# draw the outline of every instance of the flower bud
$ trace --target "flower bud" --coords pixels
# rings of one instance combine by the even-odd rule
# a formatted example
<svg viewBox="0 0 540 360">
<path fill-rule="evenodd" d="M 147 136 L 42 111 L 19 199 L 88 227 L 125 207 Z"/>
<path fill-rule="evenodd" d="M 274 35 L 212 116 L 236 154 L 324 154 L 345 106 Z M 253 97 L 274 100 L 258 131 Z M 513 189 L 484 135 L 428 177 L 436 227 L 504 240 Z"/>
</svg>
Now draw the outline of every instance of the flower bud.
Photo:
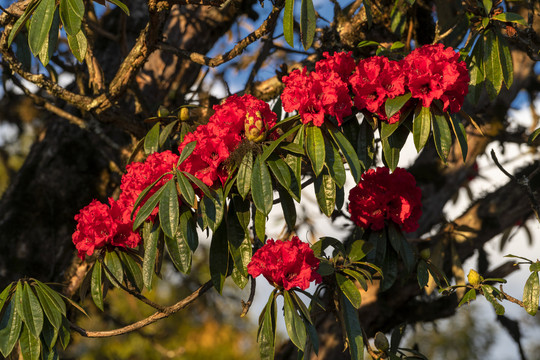
<svg viewBox="0 0 540 360">
<path fill-rule="evenodd" d="M 178 114 L 178 119 L 179 117 L 180 121 L 184 122 L 188 120 L 189 120 L 190 115 L 189 112 L 189 108 L 185 107 L 184 107 L 182 108 L 181 108 Z"/>
<path fill-rule="evenodd" d="M 467 277 L 468 280 L 471 285 L 475 286 L 480 284 L 480 283 L 483 279 L 479 274 L 479 273 L 472 269 L 471 269 L 468 274 Z"/>
<path fill-rule="evenodd" d="M 165 107 L 161 105 L 160 105 L 157 113 L 159 118 L 160 117 L 165 117 L 169 115 L 169 110 Z"/>
<path fill-rule="evenodd" d="M 375 334 L 374 343 L 376 348 L 384 352 L 386 352 L 389 348 L 389 343 L 387 338 L 382 332 L 378 332 Z"/>
<path fill-rule="evenodd" d="M 420 257 L 424 260 L 428 260 L 430 257 L 430 249 L 428 248 L 424 249 L 420 252 Z"/>
<path fill-rule="evenodd" d="M 245 134 L 247 139 L 255 143 L 263 141 L 266 137 L 268 128 L 267 130 L 260 111 L 257 111 L 254 113 L 247 112 L 244 124 Z"/>
</svg>

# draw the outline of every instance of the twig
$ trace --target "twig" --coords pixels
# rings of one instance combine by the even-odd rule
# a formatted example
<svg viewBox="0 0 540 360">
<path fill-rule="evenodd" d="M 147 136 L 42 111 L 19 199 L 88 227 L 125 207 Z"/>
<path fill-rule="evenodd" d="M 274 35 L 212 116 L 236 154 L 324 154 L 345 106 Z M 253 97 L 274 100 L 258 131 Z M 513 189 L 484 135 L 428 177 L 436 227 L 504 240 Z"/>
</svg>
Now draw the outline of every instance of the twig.
<svg viewBox="0 0 540 360">
<path fill-rule="evenodd" d="M 503 295 L 505 299 L 520 306 L 524 308 L 524 306 L 523 302 L 511 296 L 503 291 L 502 286 L 501 284 L 500 287 L 500 291 L 502 295 Z"/>
<path fill-rule="evenodd" d="M 250 292 L 249 297 L 247 303 L 242 300 L 242 304 L 243 310 L 240 316 L 240 317 L 244 317 L 248 312 L 252 304 L 255 294 L 256 286 L 256 282 L 254 277 L 251 277 Z"/>
<path fill-rule="evenodd" d="M 362 332 L 363 341 L 365 345 L 366 349 L 371 357 L 374 359 L 380 359 L 380 354 L 379 354 L 373 350 L 369 342 L 369 339 L 366 332 L 365 331 L 363 327 L 362 329 L 361 328 Z"/>
<path fill-rule="evenodd" d="M 103 261 L 102 265 L 105 270 L 108 274 L 116 283 L 120 288 L 121 289 L 126 292 L 138 299 L 142 302 L 148 305 L 161 312 L 164 312 L 166 308 L 165 306 L 158 304 L 150 300 L 140 293 L 137 292 L 129 288 L 124 285 L 114 276 L 110 270 Z"/>
<path fill-rule="evenodd" d="M 184 57 L 198 64 L 212 67 L 216 67 L 225 63 L 233 59 L 242 53 L 246 47 L 268 33 L 273 27 L 284 5 L 280 4 L 279 6 L 274 6 L 271 13 L 269 15 L 259 28 L 238 42 L 230 51 L 212 58 L 206 56 L 200 53 L 188 51 L 188 50 L 179 49 L 169 44 L 161 42 L 157 44 L 157 48 L 164 51 L 168 51 L 180 56 Z"/>
<path fill-rule="evenodd" d="M 163 311 L 158 311 L 144 319 L 121 328 L 107 331 L 88 331 L 74 324 L 70 324 L 70 327 L 84 337 L 91 338 L 102 338 L 116 336 L 132 332 L 142 328 L 159 320 L 167 317 L 187 307 L 210 289 L 212 288 L 212 281 L 208 281 L 204 285 L 200 286 L 197 290 L 187 297 L 173 305 L 164 308 Z"/>
</svg>

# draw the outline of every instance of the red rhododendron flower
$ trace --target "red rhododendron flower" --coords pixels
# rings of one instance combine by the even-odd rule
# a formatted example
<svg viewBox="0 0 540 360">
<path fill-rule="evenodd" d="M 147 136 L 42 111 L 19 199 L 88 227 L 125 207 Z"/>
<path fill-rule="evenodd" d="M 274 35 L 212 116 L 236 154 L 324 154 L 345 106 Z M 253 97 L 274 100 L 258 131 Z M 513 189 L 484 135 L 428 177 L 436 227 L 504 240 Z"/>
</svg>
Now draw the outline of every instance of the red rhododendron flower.
<svg viewBox="0 0 540 360">
<path fill-rule="evenodd" d="M 334 72 L 338 74 L 343 82 L 347 83 L 350 76 L 354 69 L 356 64 L 351 52 L 335 52 L 331 57 L 328 52 L 323 52 L 324 59 L 318 61 L 315 65 L 315 69 L 318 74 L 322 74 Z"/>
<path fill-rule="evenodd" d="M 362 175 L 362 179 L 357 186 L 351 189 L 349 196 L 349 210 L 352 220 L 359 226 L 365 229 L 370 228 L 375 231 L 384 229 L 386 219 L 398 225 L 406 232 L 415 231 L 418 227 L 418 221 L 422 213 L 421 206 L 421 190 L 417 187 L 414 177 L 404 169 L 396 168 L 393 173 L 389 173 L 389 169 L 385 167 L 379 167 L 375 169 L 370 169 Z"/>
<path fill-rule="evenodd" d="M 294 236 L 290 241 L 286 241 L 269 239 L 253 256 L 247 268 L 250 275 L 256 277 L 262 274 L 272 285 L 282 287 L 287 290 L 297 287 L 303 290 L 307 289 L 312 281 L 319 283 L 322 281 L 321 275 L 317 273 L 320 261 L 315 257 L 313 251 L 307 243 L 300 241 L 298 237 Z"/>
<path fill-rule="evenodd" d="M 394 115 L 391 119 L 387 119 L 385 109 L 385 104 L 386 100 L 405 94 L 405 86 L 406 78 L 403 71 L 401 62 L 389 61 L 386 57 L 378 56 L 365 59 L 359 61 L 356 67 L 356 70 L 349 80 L 354 96 L 354 104 L 360 110 L 365 109 L 372 113 L 377 114 L 382 121 L 386 121 L 392 123 L 399 121 L 400 113 Z"/>
<path fill-rule="evenodd" d="M 301 70 L 295 70 L 287 76 L 283 77 L 282 81 L 285 85 L 281 98 L 285 111 L 289 112 L 298 111 L 303 123 L 312 123 L 316 126 L 320 126 L 324 123 L 325 115 L 333 116 L 340 126 L 344 117 L 352 114 L 352 102 L 350 97 L 347 83 L 343 81 L 341 75 L 336 71 L 348 71 L 334 64 L 335 60 L 327 60 L 326 65 L 320 67 L 321 72 L 316 71 L 308 74 L 306 69 Z M 334 72 L 334 65 L 337 70 Z"/>
<path fill-rule="evenodd" d="M 404 69 L 408 76 L 408 85 L 413 98 L 421 99 L 423 107 L 430 107 L 433 101 L 438 100 L 442 101 L 444 111 L 449 110 L 454 113 L 461 109 L 464 99 L 468 91 L 468 86 L 470 79 L 465 62 L 460 60 L 459 54 L 449 47 L 445 49 L 443 44 L 437 44 L 435 45 L 426 45 L 411 52 L 404 60 L 405 62 Z"/>
<path fill-rule="evenodd" d="M 130 214 L 133 207 L 123 201 L 115 201 L 109 197 L 110 206 L 94 200 L 80 211 L 75 217 L 77 224 L 76 230 L 72 236 L 72 240 L 78 251 L 78 255 L 83 261 L 86 255 L 91 256 L 95 250 L 108 246 L 125 247 L 132 248 L 137 247 L 141 240 L 140 235 L 132 231 L 133 222 L 130 219 Z"/>
<path fill-rule="evenodd" d="M 249 140 L 260 141 L 276 123 L 277 115 L 271 111 L 267 103 L 251 95 L 238 96 L 233 94 L 220 105 L 214 106 L 215 113 L 210 118 L 207 124 L 199 126 L 195 132 L 186 135 L 179 147 L 180 153 L 189 142 L 197 141 L 196 147 L 190 156 L 181 164 L 180 169 L 194 175 L 208 186 L 213 186 L 218 179 L 222 184 L 226 181 L 228 174 L 225 165 L 231 154 L 246 137 L 245 131 L 250 132 Z"/>
<path fill-rule="evenodd" d="M 126 166 L 126 173 L 122 176 L 120 188 L 122 192 L 119 199 L 127 205 L 133 207 L 141 192 L 165 173 L 173 171 L 178 161 L 179 156 L 167 150 L 168 151 L 152 153 L 146 158 L 144 162 L 134 162 Z M 139 207 L 170 179 L 174 176 L 172 174 L 163 176 L 149 192 L 140 204 Z M 158 207 L 155 208 L 151 216 L 155 216 L 158 212 Z"/>
</svg>

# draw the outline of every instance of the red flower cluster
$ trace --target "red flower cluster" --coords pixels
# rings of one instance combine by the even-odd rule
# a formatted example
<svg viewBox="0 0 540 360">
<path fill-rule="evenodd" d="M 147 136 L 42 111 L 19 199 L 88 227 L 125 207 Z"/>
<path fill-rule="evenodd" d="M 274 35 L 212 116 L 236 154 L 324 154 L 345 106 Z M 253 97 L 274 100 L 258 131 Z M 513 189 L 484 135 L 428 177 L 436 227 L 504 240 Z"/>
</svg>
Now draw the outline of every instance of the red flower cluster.
<svg viewBox="0 0 540 360">
<path fill-rule="evenodd" d="M 443 44 L 426 45 L 411 52 L 404 60 L 404 70 L 408 75 L 408 86 L 413 98 L 421 100 L 424 107 L 430 107 L 433 101 L 437 99 L 442 101 L 444 111 L 449 110 L 454 113 L 460 110 L 468 90 L 468 86 L 470 79 L 465 62 L 459 60 L 459 54 L 455 52 L 450 47 L 445 49 Z"/>
<path fill-rule="evenodd" d="M 352 220 L 360 227 L 366 229 L 370 228 L 375 231 L 383 229 L 387 219 L 398 225 L 406 232 L 415 231 L 418 227 L 418 221 L 422 213 L 421 206 L 421 190 L 416 185 L 415 178 L 403 168 L 397 168 L 390 175 L 388 167 L 379 167 L 375 169 L 370 169 L 362 175 L 362 179 L 357 186 L 351 189 L 349 196 L 349 210 Z"/>
<path fill-rule="evenodd" d="M 387 119 L 385 108 L 385 101 L 410 92 L 413 99 L 421 100 L 424 107 L 430 107 L 434 100 L 441 100 L 444 111 L 459 112 L 468 91 L 469 76 L 464 62 L 459 60 L 459 54 L 441 44 L 424 46 L 413 51 L 401 61 L 389 61 L 386 57 L 376 56 L 361 60 L 356 64 L 350 53 L 335 53 L 332 57 L 325 53 L 325 58 L 316 63 L 316 70 L 308 74 L 306 70 L 295 70 L 288 76 L 282 78 L 285 88 L 281 97 L 284 109 L 289 112 L 298 111 L 304 123 L 312 122 L 315 126 L 322 126 L 326 114 L 333 117 L 341 124 L 343 117 L 351 114 L 351 98 L 354 98 L 354 106 L 360 110 L 366 110 L 378 116 L 380 120 L 392 123 L 398 122 L 403 110 L 393 115 L 391 119 Z M 411 101 L 407 106 L 415 105 Z"/>
<path fill-rule="evenodd" d="M 162 175 L 173 170 L 177 164 L 179 156 L 169 151 L 151 153 L 143 162 L 134 162 L 126 166 L 126 173 L 122 176 L 120 188 L 121 189 L 120 200 L 133 207 L 136 201 L 141 192 L 155 181 Z M 171 174 L 162 177 L 141 202 L 139 207 L 143 205 L 151 196 L 169 180 L 174 176 Z M 156 216 L 158 212 L 158 207 L 152 212 L 151 216 Z"/>
<path fill-rule="evenodd" d="M 188 143 L 196 140 L 197 144 L 192 154 L 181 164 L 180 169 L 191 173 L 208 186 L 213 186 L 218 179 L 223 184 L 227 178 L 228 173 L 224 165 L 240 142 L 247 138 L 254 141 L 260 141 L 272 126 L 276 125 L 277 115 L 269 109 L 268 104 L 250 95 L 238 96 L 233 94 L 220 105 L 214 106 L 215 113 L 209 120 L 208 124 L 199 126 L 195 132 L 186 135 L 179 147 L 180 153 Z"/>
<path fill-rule="evenodd" d="M 391 124 L 399 121 L 400 113 L 394 114 L 390 120 L 386 118 L 385 104 L 386 100 L 405 94 L 405 87 L 406 77 L 403 71 L 401 62 L 389 61 L 386 57 L 378 56 L 358 61 L 355 72 L 350 78 L 350 82 L 354 96 L 354 104 L 359 109 L 366 109 L 370 112 L 378 115 L 381 120 L 386 121 Z"/>
<path fill-rule="evenodd" d="M 132 231 L 133 222 L 130 219 L 132 205 L 120 200 L 116 201 L 109 197 L 110 207 L 94 199 L 89 205 L 85 207 L 75 216 L 75 220 L 78 222 L 76 230 L 72 235 L 72 239 L 78 251 L 78 255 L 83 261 L 86 255 L 91 256 L 95 249 L 99 249 L 106 246 L 125 247 L 132 248 L 137 247 L 141 239 L 140 235 Z"/>
<path fill-rule="evenodd" d="M 312 123 L 316 126 L 322 126 L 326 114 L 335 118 L 340 126 L 344 117 L 352 114 L 352 102 L 349 93 L 348 84 L 346 80 L 354 67 L 354 61 L 349 53 L 336 53 L 332 57 L 325 53 L 326 59 L 322 60 L 316 64 L 316 70 L 308 74 L 306 69 L 301 70 L 295 70 L 288 76 L 282 78 L 285 88 L 281 96 L 283 107 L 287 112 L 298 111 L 303 123 Z"/>
<path fill-rule="evenodd" d="M 317 273 L 320 261 L 315 257 L 313 252 L 307 243 L 300 241 L 298 237 L 294 236 L 290 241 L 273 240 L 273 239 L 268 240 L 265 245 L 254 254 L 251 261 L 248 265 L 248 273 L 254 277 L 256 277 L 262 274 L 272 285 L 289 290 L 295 287 L 305 290 L 309 287 L 310 282 L 315 281 L 319 284 L 322 280 L 321 275 Z"/>
</svg>

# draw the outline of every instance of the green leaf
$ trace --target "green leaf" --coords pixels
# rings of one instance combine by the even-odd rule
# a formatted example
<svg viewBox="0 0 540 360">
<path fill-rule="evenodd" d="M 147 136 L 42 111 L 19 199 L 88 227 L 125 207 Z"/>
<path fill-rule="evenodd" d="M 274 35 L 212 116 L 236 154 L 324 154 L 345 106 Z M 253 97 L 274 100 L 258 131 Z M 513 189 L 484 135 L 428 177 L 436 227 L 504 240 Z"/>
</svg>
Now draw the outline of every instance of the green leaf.
<svg viewBox="0 0 540 360">
<path fill-rule="evenodd" d="M 271 179 L 269 171 L 265 163 L 262 161 L 259 155 L 254 162 L 251 182 L 252 196 L 253 202 L 258 210 L 265 215 L 269 214 L 273 205 L 273 192 Z"/>
<path fill-rule="evenodd" d="M 347 254 L 350 260 L 354 262 L 363 259 L 368 253 L 372 251 L 374 247 L 373 244 L 372 244 L 360 239 L 358 239 L 353 241 L 350 245 L 348 249 L 348 254 Z"/>
<path fill-rule="evenodd" d="M 367 121 L 364 120 L 359 126 L 357 135 L 356 140 L 356 152 L 358 156 L 359 161 L 363 169 L 368 169 L 372 164 L 375 151 L 374 134 L 373 130 Z"/>
<path fill-rule="evenodd" d="M 215 191 L 212 196 L 205 196 L 201 199 L 200 206 L 200 212 L 205 228 L 208 227 L 215 232 L 218 227 L 223 219 L 224 211 L 224 202 L 221 191 Z"/>
<path fill-rule="evenodd" d="M 163 193 L 165 189 L 165 184 L 153 194 L 144 204 L 138 211 L 134 221 L 133 228 L 133 232 L 148 218 L 160 201 Z"/>
<path fill-rule="evenodd" d="M 289 152 L 301 155 L 305 155 L 305 151 L 303 147 L 295 143 L 288 143 L 284 144 L 282 143 L 279 147 L 280 150 L 284 150 Z"/>
<path fill-rule="evenodd" d="M 335 238 L 331 237 L 322 237 L 319 241 L 315 242 L 311 247 L 316 257 L 321 257 L 324 255 L 324 251 L 330 246 L 332 247 L 345 257 L 346 251 L 345 247 L 342 242 Z"/>
<path fill-rule="evenodd" d="M 393 171 L 397 167 L 399 160 L 400 152 L 406 141 L 409 133 L 409 130 L 404 126 L 397 129 L 392 135 L 385 139 L 382 139 L 384 159 L 389 168 Z"/>
<path fill-rule="evenodd" d="M 179 225 L 179 230 L 177 236 L 181 237 L 185 240 L 192 252 L 193 252 L 197 249 L 199 244 L 195 221 L 192 214 L 191 210 L 187 209 L 184 207 L 180 214 Z"/>
<path fill-rule="evenodd" d="M 191 143 L 186 144 L 182 151 L 181 151 L 177 165 L 178 168 L 190 155 L 191 155 L 194 150 L 196 146 L 196 141 L 189 142 Z"/>
<path fill-rule="evenodd" d="M 16 53 L 16 57 L 21 63 L 24 70 L 30 71 L 33 57 L 29 48 L 27 37 L 24 33 L 20 33 L 15 37 Z"/>
<path fill-rule="evenodd" d="M 60 14 L 64 28 L 67 34 L 72 35 L 76 35 L 81 28 L 81 23 L 85 12 L 85 8 L 83 0 L 60 0 Z"/>
<path fill-rule="evenodd" d="M 295 346 L 302 351 L 304 351 L 307 336 L 305 326 L 301 318 L 298 314 L 295 307 L 288 290 L 283 292 L 284 300 L 284 313 L 285 323 L 288 335 Z"/>
<path fill-rule="evenodd" d="M 292 198 L 282 187 L 278 187 L 278 191 L 281 205 L 285 222 L 289 231 L 294 231 L 296 225 L 297 215 L 295 206 L 294 202 Z"/>
<path fill-rule="evenodd" d="M 469 61 L 470 77 L 469 96 L 475 104 L 479 101 L 480 95 L 484 86 L 485 75 L 484 74 L 484 36 L 479 36 L 474 48 L 471 54 Z"/>
<path fill-rule="evenodd" d="M 174 179 L 170 179 L 164 186 L 163 194 L 162 194 L 159 205 L 159 216 L 161 227 L 165 235 L 171 238 L 175 237 L 178 228 L 179 214 L 179 209 L 178 194 L 176 190 L 176 185 Z"/>
<path fill-rule="evenodd" d="M 54 0 L 41 0 L 30 20 L 29 33 L 29 45 L 32 52 L 36 57 L 39 54 L 41 50 L 48 38 L 50 29 L 52 24 L 56 6 Z"/>
<path fill-rule="evenodd" d="M 5 304 L 6 306 L 8 298 L 10 295 L 10 293 L 14 285 L 14 283 L 10 283 L 10 284 L 6 286 L 6 287 L 0 294 L 0 313 L 1 313 L 4 306 Z"/>
<path fill-rule="evenodd" d="M 363 0 L 363 4 L 365 9 L 366 16 L 368 23 L 368 28 L 371 28 L 373 20 L 373 17 L 371 7 L 371 0 Z"/>
<path fill-rule="evenodd" d="M 58 329 L 54 328 L 48 321 L 44 321 L 44 326 L 40 338 L 43 352 L 42 357 L 43 359 L 47 359 L 45 352 L 49 355 L 53 355 L 47 350 L 53 349 L 58 337 Z M 60 321 L 60 327 L 62 322 Z"/>
<path fill-rule="evenodd" d="M 58 42 L 59 33 L 60 27 L 60 19 L 58 10 L 54 11 L 53 19 L 50 30 L 48 36 L 41 49 L 38 56 L 43 65 L 43 66 L 47 66 L 56 49 Z M 53 71 L 49 66 L 49 72 Z"/>
<path fill-rule="evenodd" d="M 334 141 L 341 151 L 346 159 L 349 165 L 351 173 L 356 184 L 360 181 L 362 172 L 362 168 L 358 159 L 357 153 L 353 147 L 344 135 L 344 134 L 332 126 L 329 126 L 329 131 Z"/>
<path fill-rule="evenodd" d="M 259 319 L 259 327 L 257 337 L 257 341 L 259 345 L 260 356 L 261 360 L 274 360 L 276 329 L 276 303 L 274 293 L 273 291 Z"/>
<path fill-rule="evenodd" d="M 245 232 L 236 214 L 237 213 L 233 202 L 229 206 L 226 225 L 227 225 L 227 237 L 229 250 L 234 262 L 234 266 L 244 277 L 248 277 L 247 266 L 251 259 L 252 250 L 251 247 L 251 242 L 249 237 Z"/>
<path fill-rule="evenodd" d="M 17 313 L 16 305 L 12 302 L 8 303 L 0 324 L 0 351 L 3 356 L 6 357 L 11 353 L 18 339 L 21 332 L 22 320 L 21 316 Z"/>
<path fill-rule="evenodd" d="M 468 151 L 467 135 L 465 129 L 463 125 L 456 116 L 452 116 L 447 113 L 445 115 L 448 119 L 452 126 L 453 131 L 460 146 L 463 160 L 465 163 Z"/>
<path fill-rule="evenodd" d="M 497 35 L 499 42 L 499 48 L 501 64 L 502 69 L 503 73 L 503 79 L 507 89 L 509 89 L 513 82 L 513 75 L 514 71 L 513 66 L 513 60 L 507 40 L 499 33 L 495 34 Z"/>
<path fill-rule="evenodd" d="M 102 282 L 101 280 L 102 276 L 102 272 L 101 263 L 98 261 L 96 261 L 93 268 L 91 280 L 91 295 L 94 302 L 97 307 L 102 311 L 104 311 L 103 302 L 103 297 Z"/>
<path fill-rule="evenodd" d="M 39 338 L 33 335 L 31 330 L 29 330 L 27 326 L 24 326 L 21 334 L 19 342 L 21 350 L 22 355 L 25 360 L 38 360 L 40 352 L 40 343 Z"/>
<path fill-rule="evenodd" d="M 354 282 L 349 279 L 345 276 L 337 272 L 336 273 L 336 280 L 339 287 L 343 293 L 354 307 L 354 308 L 359 309 L 361 305 L 361 295 L 359 291 Z"/>
<path fill-rule="evenodd" d="M 413 124 L 413 136 L 414 142 L 417 152 L 423 149 L 428 139 L 431 132 L 431 113 L 429 108 L 422 107 L 420 111 L 415 113 Z"/>
<path fill-rule="evenodd" d="M 516 13 L 510 12 L 505 12 L 493 16 L 491 17 L 493 20 L 497 20 L 503 22 L 511 22 L 525 26 L 527 26 L 528 25 L 526 20 L 520 15 Z"/>
<path fill-rule="evenodd" d="M 226 223 L 224 221 L 217 230 L 213 234 L 210 247 L 210 253 L 209 257 L 211 278 L 214 286 L 220 295 L 223 289 L 223 285 L 226 278 L 229 266 L 229 258 Z"/>
<path fill-rule="evenodd" d="M 256 209 L 254 224 L 255 228 L 255 233 L 258 239 L 262 242 L 264 242 L 265 238 L 266 219 L 266 215 L 265 215 Z"/>
<path fill-rule="evenodd" d="M 22 25 L 25 24 L 28 19 L 34 12 L 37 6 L 40 4 L 41 0 L 32 0 L 28 5 L 23 14 L 18 18 L 10 32 L 8 39 L 8 47 L 10 47 L 12 42 L 22 29 Z"/>
<path fill-rule="evenodd" d="M 186 274 L 190 272 L 191 266 L 191 250 L 183 238 L 179 236 L 170 237 L 165 234 L 165 241 L 169 255 L 176 269 L 181 272 Z"/>
<path fill-rule="evenodd" d="M 411 246 L 401 231 L 396 225 L 392 224 L 393 225 L 388 226 L 388 235 L 391 243 L 394 248 L 401 257 L 406 269 L 409 273 L 413 271 L 415 263 L 414 253 Z M 393 245 L 397 243 L 398 249 Z"/>
<path fill-rule="evenodd" d="M 384 277 L 381 283 L 381 291 L 385 291 L 389 289 L 395 282 L 398 276 L 398 263 L 397 252 L 392 248 L 387 248 L 384 260 L 382 266 L 381 266 Z"/>
<path fill-rule="evenodd" d="M 485 298 L 491 303 L 494 308 L 497 315 L 502 315 L 506 312 L 504 308 L 497 300 L 493 295 L 493 292 L 494 288 L 490 285 L 481 285 L 482 291 Z"/>
<path fill-rule="evenodd" d="M 283 26 L 284 36 L 287 43 L 292 47 L 294 47 L 294 4 L 295 0 L 286 0 L 285 4 L 284 13 Z"/>
<path fill-rule="evenodd" d="M 425 286 L 427 286 L 429 279 L 429 273 L 428 271 L 426 262 L 422 259 L 420 259 L 418 263 L 417 270 L 417 278 L 420 289 L 424 289 Z"/>
<path fill-rule="evenodd" d="M 324 137 L 320 127 L 312 125 L 306 126 L 306 151 L 308 156 L 311 161 L 312 167 L 316 176 L 320 174 L 325 164 L 325 152 Z"/>
<path fill-rule="evenodd" d="M 367 285 L 366 278 L 359 272 L 348 268 L 344 268 L 342 271 L 346 274 L 350 276 L 351 278 L 356 280 L 361 286 L 364 290 L 365 291 L 367 291 Z"/>
<path fill-rule="evenodd" d="M 144 144 L 144 150 L 147 155 L 151 154 L 158 151 L 159 147 L 160 124 L 158 121 L 150 130 L 145 137 Z"/>
<path fill-rule="evenodd" d="M 326 174 L 321 174 L 316 178 L 314 183 L 317 201 L 321 210 L 326 216 L 330 217 L 335 209 L 336 195 L 336 185 L 334 181 L 330 175 Z"/>
<path fill-rule="evenodd" d="M 165 126 L 163 130 L 161 131 L 159 139 L 159 147 L 163 147 L 170 135 L 174 127 L 178 124 L 178 120 L 175 120 Z"/>
<path fill-rule="evenodd" d="M 125 253 L 121 251 L 120 256 L 123 264 L 127 266 L 125 267 L 126 271 L 126 274 L 132 285 L 136 287 L 138 291 L 142 291 L 144 284 L 141 270 L 138 264 L 134 261 L 132 257 Z"/>
<path fill-rule="evenodd" d="M 116 252 L 114 251 L 110 251 L 106 253 L 104 260 L 104 265 L 107 267 L 108 271 L 104 271 L 106 275 L 114 286 L 117 286 L 118 284 L 123 282 L 123 275 L 124 275 L 123 271 L 122 264 Z M 107 272 L 109 271 L 112 275 L 112 276 Z"/>
<path fill-rule="evenodd" d="M 301 317 L 308 323 L 312 323 L 311 317 L 308 309 L 300 298 L 296 292 L 291 290 L 292 291 L 288 291 L 289 294 L 296 309 L 300 311 Z"/>
<path fill-rule="evenodd" d="M 55 291 L 48 286 L 42 283 L 35 279 L 34 280 L 32 280 L 36 282 L 38 288 L 45 294 L 46 294 L 49 299 L 56 309 L 59 312 L 63 315 L 66 316 L 66 309 L 65 302 L 63 301 L 61 296 Z"/>
<path fill-rule="evenodd" d="M 432 118 L 433 132 L 433 137 L 435 144 L 437 152 L 445 164 L 452 144 L 452 140 L 450 130 L 446 119 L 443 115 L 439 115 L 435 114 Z"/>
<path fill-rule="evenodd" d="M 75 35 L 67 35 L 68 43 L 71 50 L 73 54 L 78 61 L 82 63 L 85 57 L 88 44 L 87 39 L 82 29 Z"/>
<path fill-rule="evenodd" d="M 525 310 L 532 316 L 536 315 L 538 308 L 539 304 L 540 290 L 539 277 L 538 272 L 534 271 L 530 275 L 526 282 L 524 289 L 523 298 L 523 302 Z"/>
<path fill-rule="evenodd" d="M 337 149 L 333 143 L 325 138 L 326 156 L 325 165 L 330 175 L 334 180 L 336 184 L 341 189 L 345 183 L 346 179 L 346 174 L 342 159 L 338 149 Z"/>
<path fill-rule="evenodd" d="M 340 300 L 342 316 L 345 325 L 346 335 L 348 342 L 349 350 L 352 360 L 363 360 L 364 347 L 362 333 L 357 310 L 353 306 L 347 297 L 343 294 L 341 294 Z"/>
<path fill-rule="evenodd" d="M 53 301 L 43 290 L 40 286 L 35 286 L 34 288 L 36 291 L 39 301 L 44 312 L 51 325 L 56 329 L 60 328 L 62 321 L 62 314 Z"/>
<path fill-rule="evenodd" d="M 285 161 L 276 155 L 272 155 L 267 161 L 267 164 L 270 170 L 278 182 L 286 189 L 291 186 L 291 180 L 294 175 L 292 171 Z"/>
<path fill-rule="evenodd" d="M 160 234 L 160 227 L 149 222 L 144 224 L 143 231 L 144 247 L 143 270 L 142 268 L 143 282 L 144 286 L 149 290 L 151 289 L 152 285 L 152 280 L 154 272 L 156 258 L 157 252 L 157 247 Z"/>
<path fill-rule="evenodd" d="M 125 14 L 129 16 L 130 14 L 130 12 L 127 6 L 122 2 L 118 0 L 106 0 L 108 1 L 120 8 Z"/>
<path fill-rule="evenodd" d="M 459 307 L 466 303 L 468 303 L 476 299 L 476 290 L 474 289 L 470 289 L 463 297 L 459 303 L 458 306 Z"/>
<path fill-rule="evenodd" d="M 408 102 L 412 95 L 411 93 L 407 93 L 407 94 L 396 97 L 395 98 L 386 100 L 385 105 L 385 110 L 387 118 L 389 119 L 403 108 L 404 105 Z M 384 121 L 383 124 L 385 123 Z M 390 135 L 389 133 L 388 136 Z"/>
<path fill-rule="evenodd" d="M 58 339 L 63 349 L 65 350 L 69 344 L 70 338 L 70 326 L 69 321 L 65 318 L 63 318 L 63 322 L 58 335 Z"/>
<path fill-rule="evenodd" d="M 492 100 L 499 94 L 502 87 L 503 79 L 503 72 L 499 54 L 498 38 L 493 31 L 487 31 L 484 37 L 484 73 L 486 77 L 485 81 L 488 94 Z"/>
<path fill-rule="evenodd" d="M 190 205 L 191 207 L 195 208 L 197 203 L 197 201 L 194 190 L 191 184 L 187 178 L 181 172 L 177 172 L 177 183 L 181 193 L 181 195 L 185 203 Z"/>
<path fill-rule="evenodd" d="M 489 15 L 493 6 L 493 4 L 492 0 L 482 0 L 483 6 L 486 12 L 486 15 Z"/>
<path fill-rule="evenodd" d="M 303 124 L 298 124 L 284 134 L 280 136 L 277 140 L 273 140 L 270 145 L 265 148 L 261 156 L 263 162 L 264 161 L 274 152 L 274 151 L 280 144 L 299 129 L 303 127 Z"/>
<path fill-rule="evenodd" d="M 39 301 L 34 293 L 28 283 L 25 282 L 23 291 L 22 302 L 23 318 L 25 323 L 34 336 L 38 337 L 41 332 L 43 325 L 44 316 Z"/>
<path fill-rule="evenodd" d="M 312 0 L 302 0 L 301 3 L 300 29 L 300 35 L 302 44 L 305 50 L 308 50 L 311 46 L 313 42 L 316 28 L 316 19 L 315 12 Z"/>
<path fill-rule="evenodd" d="M 375 41 L 371 41 L 363 40 L 364 41 L 360 41 L 357 45 L 358 48 L 370 46 L 377 46 L 377 48 L 380 44 L 379 43 Z"/>
<path fill-rule="evenodd" d="M 241 162 L 238 170 L 237 185 L 238 193 L 245 199 L 251 188 L 252 173 L 253 167 L 253 154 L 251 148 L 244 156 Z"/>
</svg>

